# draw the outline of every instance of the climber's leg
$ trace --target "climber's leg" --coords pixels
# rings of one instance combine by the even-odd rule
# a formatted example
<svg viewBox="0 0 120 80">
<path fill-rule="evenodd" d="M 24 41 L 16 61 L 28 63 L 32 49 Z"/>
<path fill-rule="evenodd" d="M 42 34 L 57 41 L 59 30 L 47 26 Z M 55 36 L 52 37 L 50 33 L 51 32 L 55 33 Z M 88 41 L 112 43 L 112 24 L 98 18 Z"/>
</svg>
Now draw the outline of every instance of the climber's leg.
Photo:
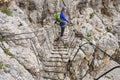
<svg viewBox="0 0 120 80">
<path fill-rule="evenodd" d="M 59 40 L 62 40 L 62 38 L 64 35 L 65 28 L 66 22 L 62 22 L 61 24 L 60 22 L 61 32 Z"/>
<path fill-rule="evenodd" d="M 61 26 L 61 35 L 59 36 L 63 37 L 65 29 L 64 25 L 62 28 Z"/>
</svg>

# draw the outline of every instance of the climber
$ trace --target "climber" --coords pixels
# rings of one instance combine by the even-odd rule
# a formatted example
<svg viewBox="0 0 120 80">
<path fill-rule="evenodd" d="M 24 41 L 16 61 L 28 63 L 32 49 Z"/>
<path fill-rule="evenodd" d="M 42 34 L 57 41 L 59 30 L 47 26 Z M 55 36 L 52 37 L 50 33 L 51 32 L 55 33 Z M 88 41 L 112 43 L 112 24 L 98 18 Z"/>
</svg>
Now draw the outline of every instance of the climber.
<svg viewBox="0 0 120 80">
<path fill-rule="evenodd" d="M 60 40 L 62 40 L 63 35 L 64 37 L 65 26 L 68 22 L 69 23 L 71 22 L 67 19 L 66 15 L 66 11 L 67 7 L 66 6 L 62 6 L 62 9 L 60 15 L 60 21 L 61 33 L 59 39 Z"/>
</svg>

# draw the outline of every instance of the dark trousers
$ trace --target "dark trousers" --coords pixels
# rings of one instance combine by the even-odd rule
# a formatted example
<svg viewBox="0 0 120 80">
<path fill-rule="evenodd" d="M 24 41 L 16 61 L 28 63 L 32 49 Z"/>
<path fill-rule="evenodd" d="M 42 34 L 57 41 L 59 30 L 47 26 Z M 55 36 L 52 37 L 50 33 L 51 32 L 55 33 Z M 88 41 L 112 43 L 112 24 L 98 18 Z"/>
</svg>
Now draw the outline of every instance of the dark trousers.
<svg viewBox="0 0 120 80">
<path fill-rule="evenodd" d="M 61 35 L 59 36 L 63 37 L 65 29 L 66 22 L 62 22 L 60 23 L 61 31 Z"/>
</svg>

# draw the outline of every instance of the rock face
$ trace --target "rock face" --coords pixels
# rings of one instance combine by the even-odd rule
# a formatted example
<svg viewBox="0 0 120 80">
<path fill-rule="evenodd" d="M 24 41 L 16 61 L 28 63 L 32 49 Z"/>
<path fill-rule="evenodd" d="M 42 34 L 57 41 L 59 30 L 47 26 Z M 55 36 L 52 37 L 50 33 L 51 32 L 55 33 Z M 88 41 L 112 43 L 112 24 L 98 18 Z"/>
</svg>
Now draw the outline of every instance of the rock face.
<svg viewBox="0 0 120 80">
<path fill-rule="evenodd" d="M 48 58 L 53 57 L 52 53 L 54 41 L 54 39 L 58 37 L 60 30 L 58 25 L 54 24 L 55 20 L 55 16 L 56 12 L 60 11 L 62 5 L 66 5 L 68 8 L 68 16 L 73 24 L 73 26 L 68 25 L 68 26 L 65 32 L 68 32 L 65 43 L 67 46 L 68 50 L 67 52 L 69 56 L 67 59 L 73 60 L 71 67 L 70 66 L 67 72 L 63 74 L 62 73 L 62 78 L 64 74 L 64 80 L 93 80 L 97 78 L 102 74 L 115 66 L 118 66 L 120 61 L 120 5 L 120 0 L 2 0 L 6 2 L 0 2 L 0 80 L 47 80 L 41 75 L 44 75 L 45 63 L 43 62 L 48 60 Z M 100 78 L 100 80 L 119 80 L 119 67 L 117 69 Z M 75 54 L 79 46 L 80 48 L 77 54 L 74 59 Z M 91 42 L 92 43 L 84 44 L 87 42 Z M 51 75 L 56 75 L 56 74 L 51 73 Z M 56 76 L 61 78 L 61 75 Z M 67 49 L 62 49 L 63 51 L 67 50 Z M 54 55 L 55 58 L 59 56 Z M 62 65 L 66 67 L 66 64 Z M 85 44 L 82 46 L 79 45 Z M 62 71 L 57 69 L 55 70 Z M 52 78 L 49 80 L 52 80 L 53 76 Z M 63 46 L 66 47 L 66 45 Z M 59 49 L 58 52 L 59 54 Z"/>
</svg>

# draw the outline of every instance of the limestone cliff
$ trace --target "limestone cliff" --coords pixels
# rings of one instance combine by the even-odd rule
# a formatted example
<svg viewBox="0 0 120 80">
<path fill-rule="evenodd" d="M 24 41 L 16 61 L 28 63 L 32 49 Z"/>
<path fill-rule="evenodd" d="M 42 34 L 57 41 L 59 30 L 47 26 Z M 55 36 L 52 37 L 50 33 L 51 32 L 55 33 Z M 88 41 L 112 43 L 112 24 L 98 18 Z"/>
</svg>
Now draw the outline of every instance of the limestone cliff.
<svg viewBox="0 0 120 80">
<path fill-rule="evenodd" d="M 0 3 L 0 80 L 62 80 L 93 80 L 97 78 L 102 74 L 112 68 L 116 66 L 120 66 L 120 0 L 1 0 Z M 54 44 L 55 44 L 55 38 L 59 36 L 60 28 L 58 24 L 54 24 L 55 20 L 55 16 L 57 12 L 60 12 L 62 5 L 66 5 L 68 9 L 67 14 L 73 25 L 67 25 L 66 30 L 65 40 L 65 44 L 60 43 L 64 48 L 58 49 L 55 53 L 56 48 Z M 118 68 L 113 71 L 102 77 L 98 80 L 120 80 L 120 69 Z M 61 57 L 62 60 L 58 62 L 55 59 L 54 63 L 55 62 L 59 63 L 55 69 L 47 68 L 46 70 L 46 65 L 52 66 L 49 59 L 54 57 L 55 58 Z M 72 65 L 68 66 L 67 63 L 73 59 Z M 61 63 L 63 67 L 64 65 L 64 69 L 58 68 Z M 63 63 L 63 58 L 66 58 L 65 62 Z M 82 45 L 87 42 L 91 42 L 88 44 Z M 75 54 L 79 47 L 80 47 L 79 51 Z M 60 55 L 52 55 L 58 53 Z M 62 55 L 67 53 L 67 56 Z M 48 71 L 50 70 L 54 70 L 53 72 Z M 69 68 L 68 70 L 66 67 L 67 65 Z M 55 70 L 58 71 L 59 72 L 55 72 Z M 51 76 L 50 78 L 47 76 Z"/>
</svg>

